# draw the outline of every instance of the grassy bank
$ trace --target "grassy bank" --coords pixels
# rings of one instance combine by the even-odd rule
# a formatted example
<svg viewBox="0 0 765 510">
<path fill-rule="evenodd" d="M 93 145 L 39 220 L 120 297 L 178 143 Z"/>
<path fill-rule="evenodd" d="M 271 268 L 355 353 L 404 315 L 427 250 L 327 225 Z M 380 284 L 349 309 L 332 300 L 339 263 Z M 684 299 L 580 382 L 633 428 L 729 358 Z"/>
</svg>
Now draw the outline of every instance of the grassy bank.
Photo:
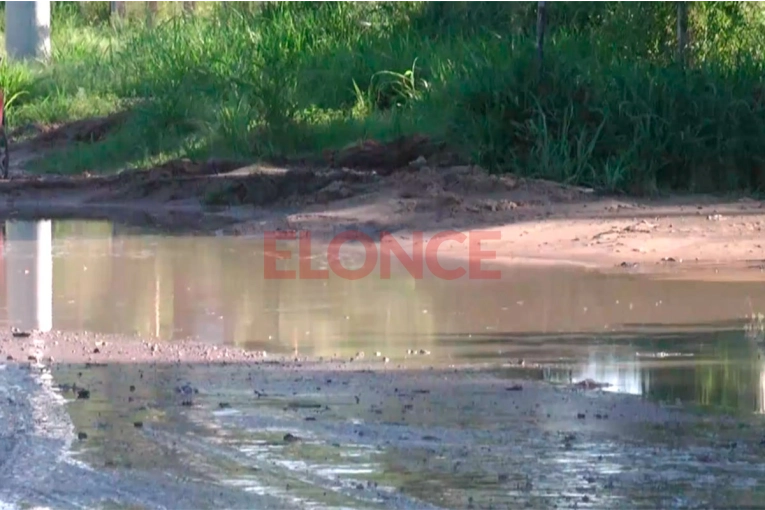
<svg viewBox="0 0 765 510">
<path fill-rule="evenodd" d="M 45 66 L 4 65 L 0 70 L 0 83 L 14 100 L 8 112 L 12 127 L 32 122 L 58 122 L 130 108 L 134 111 L 128 123 L 98 144 L 72 146 L 54 160 L 40 162 L 38 170 L 68 172 L 136 167 L 172 157 L 232 156 L 262 159 L 317 153 L 365 138 L 387 139 L 420 132 L 445 141 L 453 148 L 491 172 L 513 172 L 612 190 L 644 192 L 666 189 L 698 191 L 755 190 L 765 188 L 765 138 L 763 10 L 756 2 L 695 3 L 691 6 L 693 42 L 691 65 L 684 69 L 674 63 L 674 5 L 670 3 L 552 3 L 544 71 L 539 82 L 534 59 L 535 2 L 483 4 L 459 3 L 326 3 L 212 5 L 193 17 L 172 16 L 150 29 L 138 22 L 118 25 L 58 7 L 53 28 L 53 62 Z"/>
</svg>

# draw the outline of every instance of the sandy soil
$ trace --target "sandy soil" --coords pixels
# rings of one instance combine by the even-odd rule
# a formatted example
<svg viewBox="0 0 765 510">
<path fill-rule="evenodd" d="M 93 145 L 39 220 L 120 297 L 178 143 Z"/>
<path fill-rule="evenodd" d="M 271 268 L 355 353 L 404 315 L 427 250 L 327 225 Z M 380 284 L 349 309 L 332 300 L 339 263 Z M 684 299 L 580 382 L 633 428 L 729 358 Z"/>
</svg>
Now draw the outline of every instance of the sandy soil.
<svg viewBox="0 0 765 510">
<path fill-rule="evenodd" d="M 494 251 L 501 262 L 569 263 L 616 270 L 681 273 L 711 267 L 719 271 L 723 267 L 756 276 L 765 265 L 760 233 L 765 221 L 763 202 L 745 198 L 723 199 L 706 195 L 645 199 L 601 196 L 590 190 L 510 176 L 491 176 L 477 167 L 454 165 L 454 158 L 422 137 L 404 138 L 385 145 L 369 141 L 326 154 L 323 161 L 287 162 L 283 167 L 251 165 L 235 161 L 176 161 L 142 172 L 125 172 L 112 176 L 30 177 L 23 167 L 32 158 L 49 153 L 68 143 L 98 141 L 121 120 L 118 115 L 39 130 L 37 136 L 12 145 L 12 181 L 0 182 L 0 215 L 31 217 L 45 215 L 107 218 L 174 229 L 182 228 L 235 235 L 259 235 L 268 230 L 311 230 L 315 238 L 328 238 L 343 230 L 359 230 L 378 240 L 383 232 L 391 232 L 403 246 L 411 242 L 413 230 L 423 232 L 425 241 L 446 231 L 492 231 L 500 239 L 482 242 L 483 249 Z M 446 242 L 439 250 L 439 256 L 467 258 L 467 243 Z"/>
</svg>

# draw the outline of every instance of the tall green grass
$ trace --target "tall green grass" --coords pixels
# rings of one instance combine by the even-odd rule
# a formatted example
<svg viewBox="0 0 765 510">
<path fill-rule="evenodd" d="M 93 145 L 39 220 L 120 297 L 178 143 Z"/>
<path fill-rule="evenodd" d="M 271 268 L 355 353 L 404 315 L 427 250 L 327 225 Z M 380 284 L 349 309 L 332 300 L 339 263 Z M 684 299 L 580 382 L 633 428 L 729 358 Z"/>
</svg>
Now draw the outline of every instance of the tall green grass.
<svg viewBox="0 0 765 510">
<path fill-rule="evenodd" d="M 48 171 L 112 170 L 177 156 L 232 156 L 264 159 L 314 153 L 368 137 L 384 139 L 417 132 L 447 141 L 454 149 L 493 172 L 512 172 L 611 190 L 642 193 L 668 189 L 696 191 L 761 190 L 765 185 L 765 107 L 763 103 L 763 9 L 755 2 L 694 3 L 691 10 L 694 33 L 693 59 L 689 68 L 680 68 L 673 61 L 673 3 L 563 2 L 550 3 L 551 29 L 541 82 L 536 71 L 533 27 L 536 2 L 499 3 L 439 2 L 222 3 L 203 15 L 171 17 L 150 29 L 139 23 L 120 25 L 101 20 L 84 25 L 76 12 L 63 13 L 54 22 L 52 63 L 35 67 L 2 64 L 0 84 L 15 101 L 9 112 L 11 124 L 61 121 L 131 108 L 131 121 L 100 144 L 74 146 L 38 167 Z"/>
</svg>

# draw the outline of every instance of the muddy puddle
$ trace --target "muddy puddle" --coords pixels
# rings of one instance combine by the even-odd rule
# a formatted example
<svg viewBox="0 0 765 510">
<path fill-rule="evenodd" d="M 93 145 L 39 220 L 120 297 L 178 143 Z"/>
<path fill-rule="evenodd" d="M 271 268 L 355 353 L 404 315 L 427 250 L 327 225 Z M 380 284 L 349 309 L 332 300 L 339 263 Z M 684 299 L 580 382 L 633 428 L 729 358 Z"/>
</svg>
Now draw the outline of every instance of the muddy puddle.
<svg viewBox="0 0 765 510">
<path fill-rule="evenodd" d="M 764 323 L 751 317 L 765 309 L 765 288 L 758 282 L 674 280 L 549 268 L 504 268 L 500 280 L 414 278 L 398 269 L 387 280 L 375 272 L 363 279 L 269 279 L 264 246 L 253 239 L 164 235 L 106 222 L 61 221 L 4 222 L 0 268 L 0 327 L 138 335 L 160 345 L 189 338 L 268 352 L 268 359 L 323 358 L 344 364 L 303 370 L 296 364 L 260 366 L 121 363 L 24 367 L 8 362 L 0 370 L 0 419 L 7 424 L 0 443 L 0 508 L 495 508 L 753 508 L 765 499 L 765 421 Z M 605 384 L 600 390 L 577 387 L 583 379 Z M 314 268 L 327 267 L 320 253 L 311 259 Z M 299 264 L 291 259 L 279 267 L 294 270 Z"/>
</svg>

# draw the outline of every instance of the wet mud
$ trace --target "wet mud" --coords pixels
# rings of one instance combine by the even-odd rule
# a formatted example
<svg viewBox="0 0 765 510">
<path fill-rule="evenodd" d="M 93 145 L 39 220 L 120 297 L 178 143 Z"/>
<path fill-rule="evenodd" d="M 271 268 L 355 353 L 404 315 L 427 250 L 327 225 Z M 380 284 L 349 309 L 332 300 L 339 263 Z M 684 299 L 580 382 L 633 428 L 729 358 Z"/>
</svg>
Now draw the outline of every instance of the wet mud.
<svg viewBox="0 0 765 510">
<path fill-rule="evenodd" d="M 765 445 L 759 420 L 701 414 L 681 407 L 657 404 L 631 396 L 608 392 L 589 384 L 553 384 L 498 370 L 390 367 L 375 362 L 256 360 L 232 348 L 224 360 L 211 361 L 202 353 L 183 362 L 126 338 L 109 337 L 108 345 L 122 345 L 122 354 L 105 357 L 103 363 L 4 363 L 2 373 L 8 406 L 1 406 L 11 427 L 0 444 L 6 453 L 0 463 L 0 500 L 15 509 L 31 504 L 62 508 L 94 507 L 110 501 L 114 508 L 214 508 L 217 504 L 229 508 L 727 508 L 756 507 L 763 495 Z M 54 342 L 68 346 L 67 334 L 33 335 L 22 341 L 43 349 Z M 139 358 L 141 349 L 156 360 L 126 362 L 124 357 Z M 104 342 L 103 337 L 90 337 L 87 342 Z M 80 335 L 73 345 L 87 341 Z"/>
</svg>

